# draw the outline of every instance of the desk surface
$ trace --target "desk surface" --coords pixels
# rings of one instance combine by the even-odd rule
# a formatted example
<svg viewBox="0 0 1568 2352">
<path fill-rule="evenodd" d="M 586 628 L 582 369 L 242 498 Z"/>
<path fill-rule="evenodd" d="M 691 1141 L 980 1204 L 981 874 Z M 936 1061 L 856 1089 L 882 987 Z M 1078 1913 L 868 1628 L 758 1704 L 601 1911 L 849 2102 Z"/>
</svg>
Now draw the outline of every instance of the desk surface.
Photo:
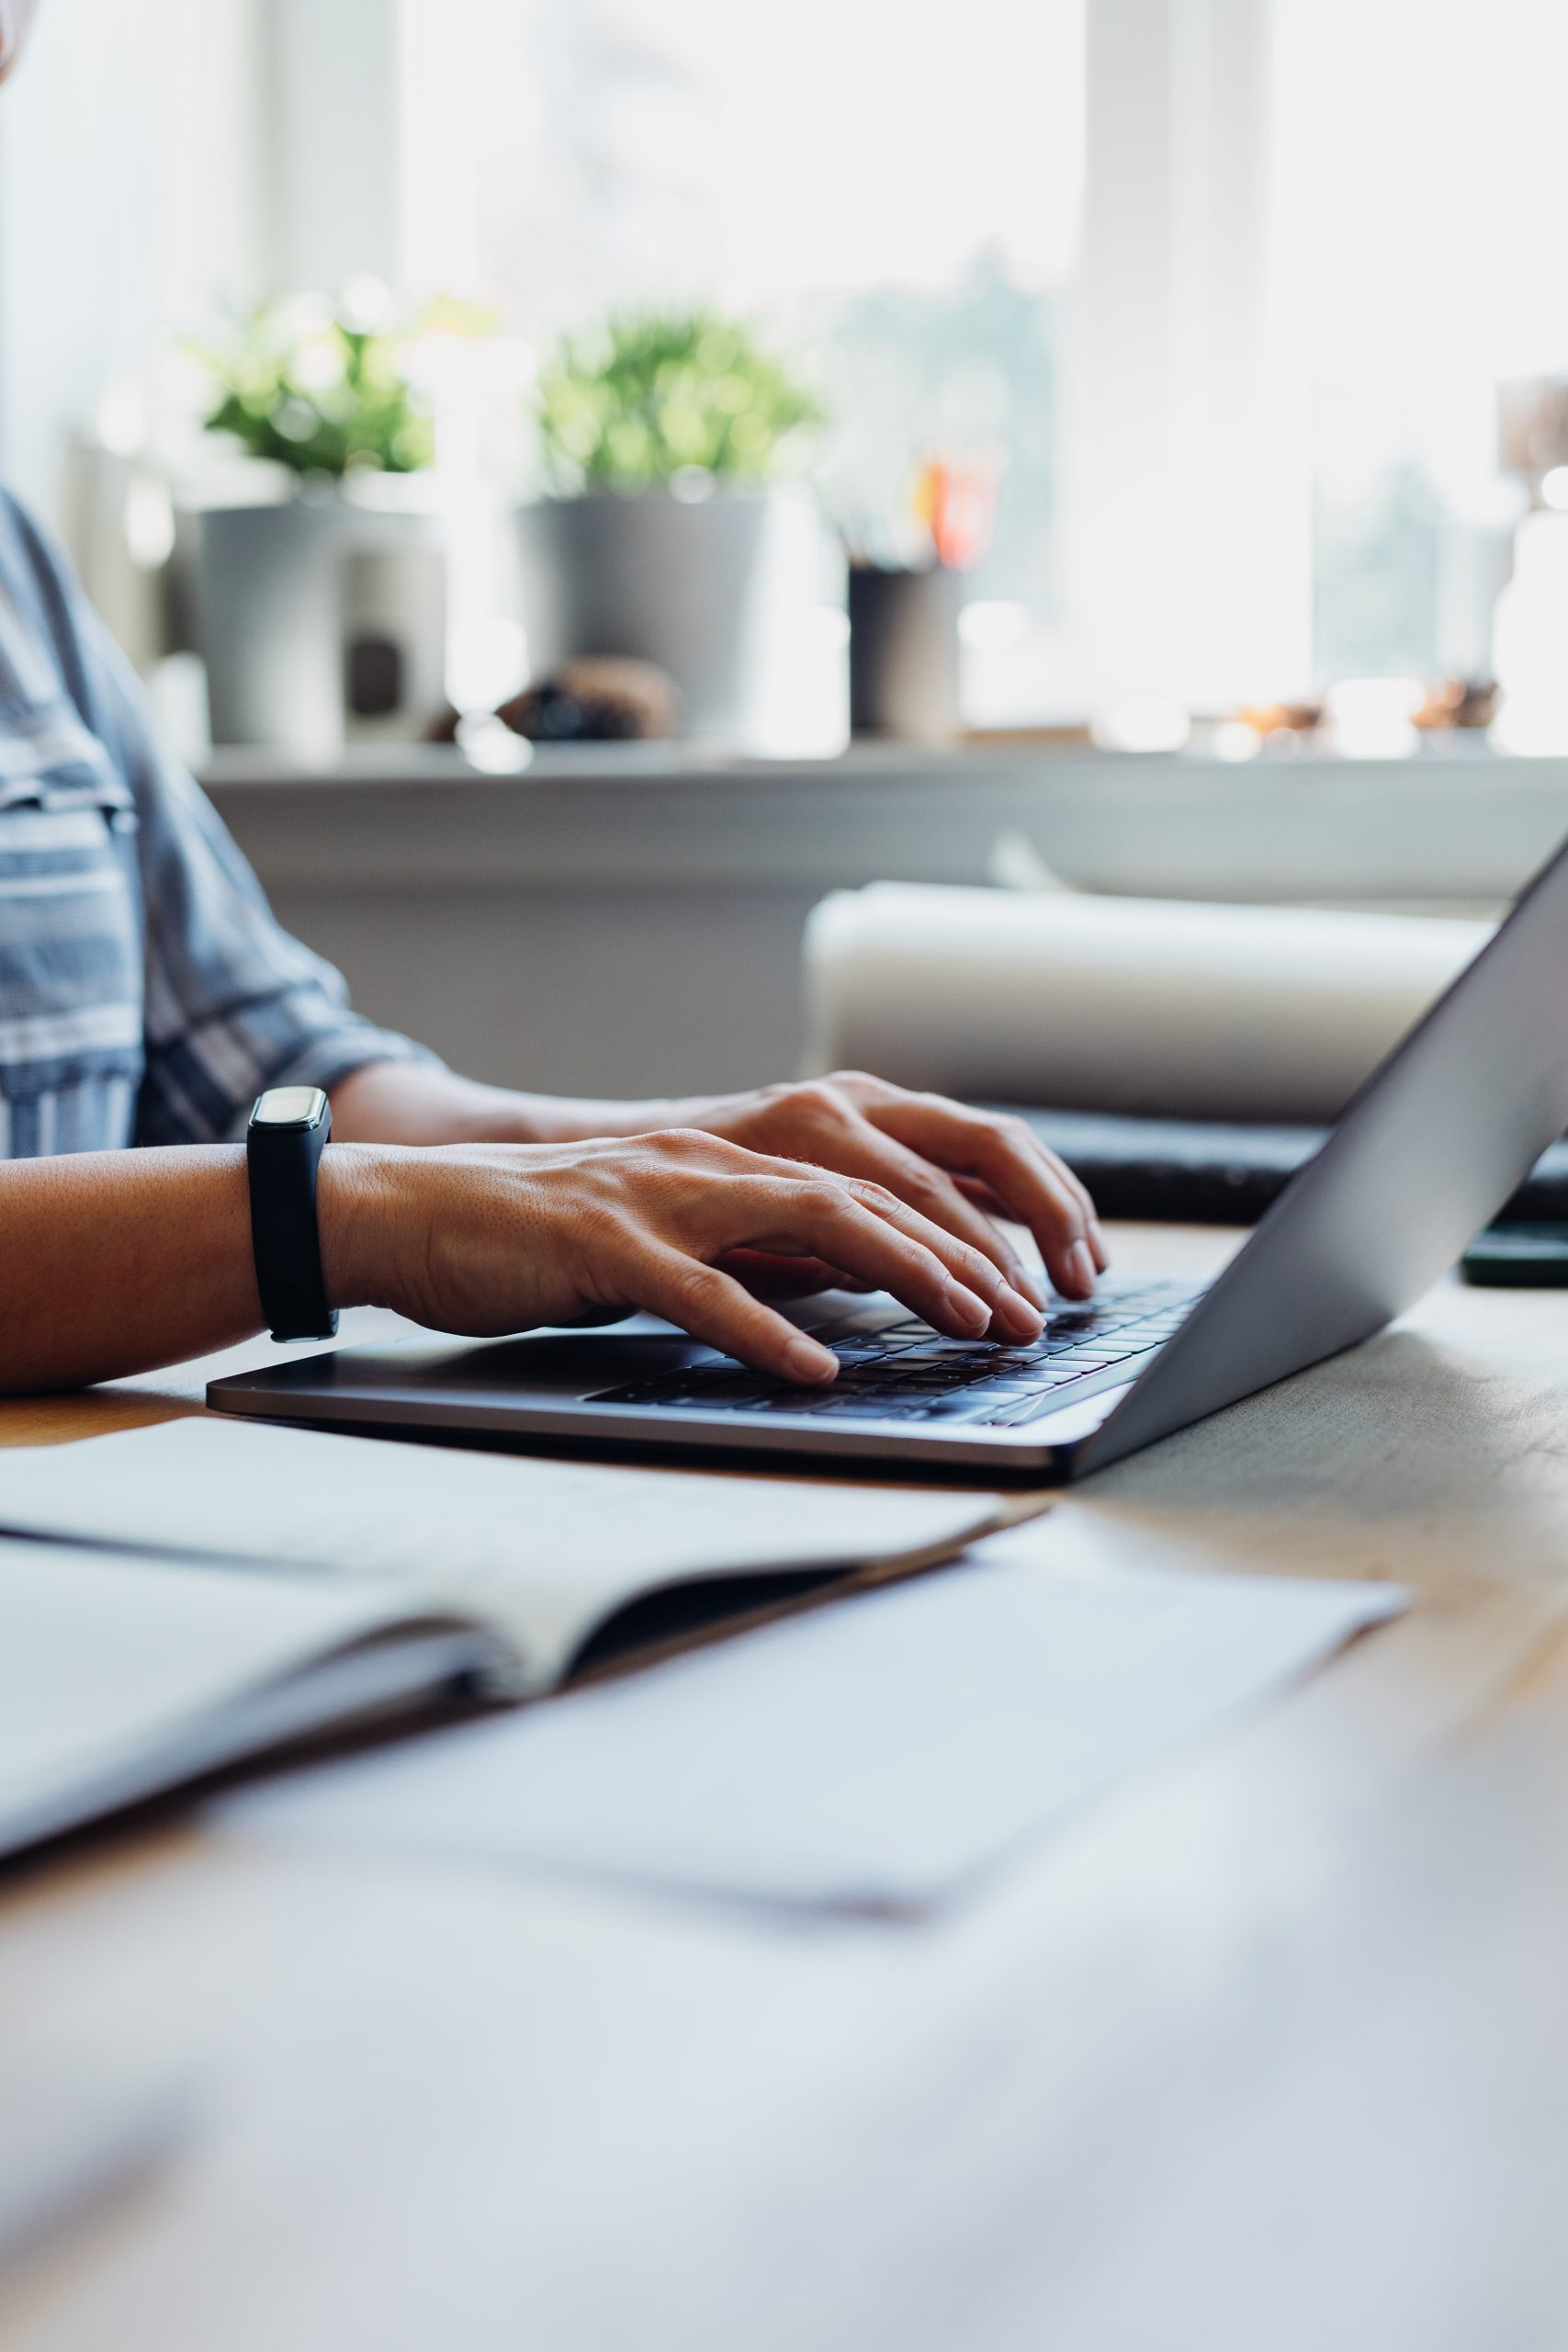
<svg viewBox="0 0 1568 2352">
<path fill-rule="evenodd" d="M 1568 2255 L 1561 2214 L 1568 2147 L 1568 1296 L 1445 1288 L 1383 1338 L 1102 1475 L 1057 1507 L 1063 1547 L 1135 1558 L 1153 1538 L 1207 1566 L 1404 1578 L 1418 1608 L 1282 1701 L 1099 1805 L 968 1903 L 923 1927 L 800 1923 L 457 1866 L 290 1855 L 195 1826 L 105 1842 L 0 1891 L 0 2042 L 169 2053 L 208 2084 L 205 2125 L 187 2154 L 0 2288 L 0 2352 L 327 2352 L 680 2346 L 680 2352 L 1029 2352 L 1201 2345 L 1205 2352 L 1543 2346 L 1564 2340 Z M 0 1439 L 63 1438 L 191 1404 L 200 1385 L 188 1372 L 57 1405 L 0 1407 Z M 1203 1264 L 1226 1237 L 1123 1230 L 1121 1262 Z"/>
</svg>

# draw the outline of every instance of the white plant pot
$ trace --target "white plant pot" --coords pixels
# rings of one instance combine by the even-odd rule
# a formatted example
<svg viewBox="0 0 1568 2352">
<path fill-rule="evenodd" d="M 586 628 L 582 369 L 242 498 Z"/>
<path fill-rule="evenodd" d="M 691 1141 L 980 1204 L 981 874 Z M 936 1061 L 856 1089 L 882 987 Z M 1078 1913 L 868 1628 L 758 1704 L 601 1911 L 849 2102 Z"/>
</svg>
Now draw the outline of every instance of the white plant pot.
<svg viewBox="0 0 1568 2352">
<path fill-rule="evenodd" d="M 765 727 L 780 650 L 798 640 L 801 612 L 818 598 L 819 528 L 813 501 L 798 485 L 750 492 L 721 492 L 692 503 L 661 492 L 547 500 L 522 509 L 518 517 L 524 615 L 532 674 L 538 678 L 566 658 L 595 654 L 632 655 L 656 663 L 672 678 L 681 697 L 682 734 L 746 747 Z"/>
<path fill-rule="evenodd" d="M 444 519 L 436 513 L 384 509 L 332 495 L 296 497 L 283 503 L 208 509 L 199 515 L 195 607 L 199 645 L 207 664 L 213 741 L 271 746 L 307 760 L 332 758 L 347 741 L 415 739 L 443 707 L 446 647 L 446 559 Z"/>
</svg>

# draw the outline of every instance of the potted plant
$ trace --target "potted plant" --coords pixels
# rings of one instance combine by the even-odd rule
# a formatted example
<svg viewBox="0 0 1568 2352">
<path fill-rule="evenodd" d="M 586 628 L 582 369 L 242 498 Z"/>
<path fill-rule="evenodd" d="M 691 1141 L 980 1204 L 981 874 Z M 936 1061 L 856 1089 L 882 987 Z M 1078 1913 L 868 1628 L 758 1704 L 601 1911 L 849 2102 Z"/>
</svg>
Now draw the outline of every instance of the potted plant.
<svg viewBox="0 0 1568 2352">
<path fill-rule="evenodd" d="M 520 514 L 525 620 L 535 676 L 570 656 L 626 654 L 658 663 L 676 684 L 686 734 L 744 742 L 756 727 L 769 649 L 795 552 L 805 548 L 808 581 L 815 550 L 810 530 L 802 531 L 804 491 L 791 485 L 820 413 L 811 390 L 743 324 L 706 311 L 625 313 L 562 342 L 538 376 L 533 405 L 548 493 Z"/>
<path fill-rule="evenodd" d="M 203 423 L 210 434 L 228 437 L 249 461 L 239 500 L 205 504 L 198 514 L 195 612 L 208 671 L 213 739 L 220 742 L 269 743 L 306 757 L 332 756 L 347 736 L 412 736 L 442 704 L 446 623 L 445 531 L 427 484 L 434 452 L 434 422 L 419 386 L 415 353 L 431 320 L 398 323 L 374 288 L 333 303 L 318 297 L 298 298 L 258 309 L 227 342 L 197 352 L 213 387 Z"/>
</svg>

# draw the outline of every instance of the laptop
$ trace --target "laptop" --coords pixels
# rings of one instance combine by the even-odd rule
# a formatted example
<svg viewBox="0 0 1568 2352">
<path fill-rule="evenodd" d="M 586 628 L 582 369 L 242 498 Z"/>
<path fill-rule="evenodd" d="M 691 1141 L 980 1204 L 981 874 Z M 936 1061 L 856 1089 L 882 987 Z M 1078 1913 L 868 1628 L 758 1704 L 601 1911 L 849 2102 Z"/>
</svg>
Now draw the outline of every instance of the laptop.
<svg viewBox="0 0 1568 2352">
<path fill-rule="evenodd" d="M 1175 1281 L 1106 1278 L 1092 1304 L 1054 1306 L 1042 1339 L 1025 1347 L 953 1341 L 890 1299 L 829 1293 L 792 1316 L 837 1351 L 843 1369 L 829 1389 L 800 1389 L 760 1375 L 649 1316 L 612 1329 L 553 1330 L 484 1344 L 423 1334 L 385 1346 L 346 1349 L 213 1381 L 208 1401 L 219 1411 L 412 1434 L 485 1434 L 556 1449 L 579 1443 L 659 1455 L 739 1455 L 1036 1484 L 1075 1479 L 1366 1339 L 1407 1307 L 1450 1266 L 1568 1124 L 1568 843 L 1532 881 L 1490 942 L 1387 1058 L 1215 1282 L 1200 1293 Z"/>
</svg>

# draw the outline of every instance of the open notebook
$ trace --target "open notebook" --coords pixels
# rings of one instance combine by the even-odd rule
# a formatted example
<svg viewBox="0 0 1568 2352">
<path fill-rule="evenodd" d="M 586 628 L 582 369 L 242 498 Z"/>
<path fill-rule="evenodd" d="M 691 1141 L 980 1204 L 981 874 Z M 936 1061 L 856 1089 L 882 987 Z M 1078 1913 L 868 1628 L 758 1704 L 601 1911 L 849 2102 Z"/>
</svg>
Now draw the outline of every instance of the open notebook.
<svg viewBox="0 0 1568 2352">
<path fill-rule="evenodd" d="M 195 1419 L 64 1446 L 0 1452 L 0 1528 L 26 1540 L 0 1541 L 0 1853 L 9 1852 L 220 1768 L 320 1733 L 357 1729 L 420 1707 L 543 1693 L 595 1658 L 689 1640 L 713 1623 L 777 1607 L 820 1585 L 905 1574 L 953 1555 L 974 1537 L 1019 1515 L 1004 1499 L 573 1464 Z"/>
</svg>

